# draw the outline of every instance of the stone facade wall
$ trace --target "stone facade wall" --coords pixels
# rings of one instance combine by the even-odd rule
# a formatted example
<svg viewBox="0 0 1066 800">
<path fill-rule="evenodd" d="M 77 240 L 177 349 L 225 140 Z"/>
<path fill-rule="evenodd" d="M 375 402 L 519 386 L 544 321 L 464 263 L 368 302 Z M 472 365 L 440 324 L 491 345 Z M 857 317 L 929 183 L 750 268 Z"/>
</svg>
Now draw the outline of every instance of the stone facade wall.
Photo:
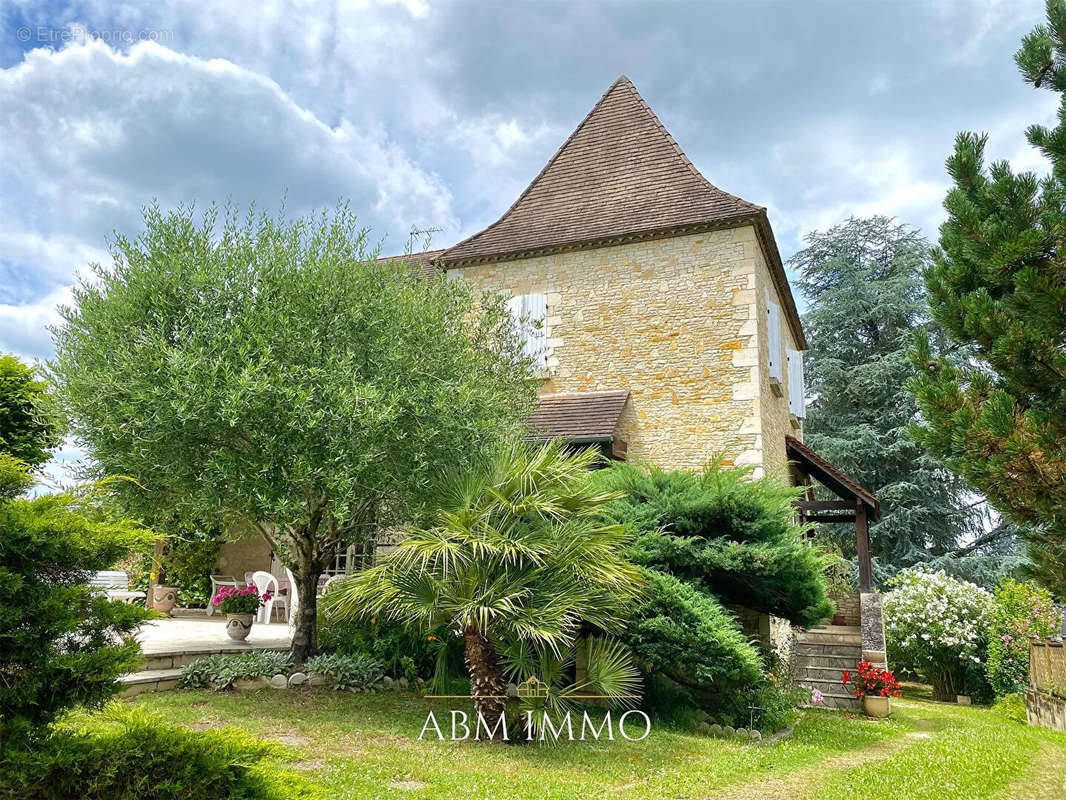
<svg viewBox="0 0 1066 800">
<path fill-rule="evenodd" d="M 241 539 L 223 541 L 216 563 L 216 573 L 226 575 L 231 575 L 240 580 L 244 579 L 245 573 L 260 570 L 271 571 L 271 546 L 261 534 L 254 531 Z"/>
<path fill-rule="evenodd" d="M 633 392 L 620 424 L 620 437 L 628 443 L 628 459 L 649 462 L 667 468 L 698 468 L 720 453 L 727 462 L 777 470 L 786 464 L 780 411 L 765 415 L 759 401 L 769 390 L 765 372 L 765 325 L 760 325 L 759 270 L 767 270 L 753 227 L 743 227 L 449 270 L 479 287 L 514 295 L 543 292 L 547 298 L 546 330 L 548 377 L 541 383 L 540 394 L 626 388 Z M 771 435 L 782 440 L 765 450 L 764 419 L 777 426 Z"/>
<path fill-rule="evenodd" d="M 764 452 L 764 461 L 768 470 L 783 468 L 787 461 L 785 450 L 785 435 L 791 435 L 802 441 L 802 422 L 789 412 L 789 394 L 786 349 L 797 349 L 797 341 L 782 312 L 780 324 L 781 340 L 776 344 L 779 349 L 777 356 L 781 360 L 783 380 L 780 387 L 781 395 L 776 394 L 772 388 L 768 367 L 770 355 L 769 326 L 765 321 L 767 296 L 783 308 L 784 304 L 779 296 L 771 278 L 770 271 L 761 249 L 755 248 L 755 283 L 756 289 L 755 306 L 748 313 L 758 315 L 763 324 L 759 325 L 759 346 L 758 361 L 762 367 L 760 376 L 759 393 L 756 399 L 762 434 L 760 445 Z"/>
<path fill-rule="evenodd" d="M 857 627 L 861 624 L 861 612 L 860 595 L 856 593 L 840 596 L 832 596 L 831 598 L 835 605 L 835 612 L 834 617 L 842 617 L 844 621 L 839 624 Z"/>
</svg>

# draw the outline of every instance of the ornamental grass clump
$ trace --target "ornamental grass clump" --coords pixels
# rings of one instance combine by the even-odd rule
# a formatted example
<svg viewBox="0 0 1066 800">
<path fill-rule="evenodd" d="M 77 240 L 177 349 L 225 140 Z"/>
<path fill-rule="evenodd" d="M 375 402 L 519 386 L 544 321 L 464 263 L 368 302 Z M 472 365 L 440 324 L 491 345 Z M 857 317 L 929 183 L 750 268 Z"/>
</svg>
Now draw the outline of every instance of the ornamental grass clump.
<svg viewBox="0 0 1066 800">
<path fill-rule="evenodd" d="M 260 595 L 256 586 L 249 586 L 240 589 L 229 586 L 223 586 L 212 600 L 212 604 L 223 614 L 255 614 L 263 604 L 271 599 L 271 594 L 267 592 Z"/>
<path fill-rule="evenodd" d="M 883 598 L 883 612 L 890 662 L 914 671 L 932 686 L 935 700 L 951 701 L 967 690 L 967 674 L 983 667 L 986 650 L 986 633 L 993 595 L 976 585 L 949 577 L 942 571 L 933 573 L 905 569 L 888 582 L 895 588 Z"/>
</svg>

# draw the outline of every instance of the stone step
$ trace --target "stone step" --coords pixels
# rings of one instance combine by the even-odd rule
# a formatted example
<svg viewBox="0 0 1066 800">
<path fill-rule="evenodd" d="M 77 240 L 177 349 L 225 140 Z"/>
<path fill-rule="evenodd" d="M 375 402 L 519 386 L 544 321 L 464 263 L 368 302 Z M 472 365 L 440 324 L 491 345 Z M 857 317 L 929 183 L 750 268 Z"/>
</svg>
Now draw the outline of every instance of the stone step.
<svg viewBox="0 0 1066 800">
<path fill-rule="evenodd" d="M 798 665 L 796 668 L 796 675 L 797 679 L 837 680 L 839 683 L 845 669 L 854 674 L 856 670 L 854 665 L 844 667 L 840 668 L 835 666 L 827 667 L 804 665 Z"/>
<path fill-rule="evenodd" d="M 803 631 L 799 631 L 800 634 L 809 633 L 819 634 L 822 633 L 833 633 L 857 635 L 861 635 L 861 629 L 859 626 L 837 625 L 818 625 Z"/>
<path fill-rule="evenodd" d="M 803 677 L 797 679 L 797 683 L 802 686 L 809 689 L 816 688 L 824 694 L 838 696 L 853 696 L 854 689 L 842 684 L 840 678 L 830 679 Z"/>
<path fill-rule="evenodd" d="M 213 654 L 235 654 L 247 652 L 254 650 L 274 650 L 285 649 L 273 645 L 251 644 L 244 642 L 215 645 L 204 647 L 190 647 L 183 649 L 164 652 L 146 652 L 142 653 L 144 660 L 142 671 L 165 670 L 181 667 Z"/>
<path fill-rule="evenodd" d="M 826 626 L 796 633 L 796 643 L 827 644 L 851 644 L 861 647 L 862 641 L 861 631 L 858 627 L 844 626 Z"/>
<path fill-rule="evenodd" d="M 860 654 L 856 653 L 847 655 L 831 655 L 820 653 L 818 654 L 794 654 L 794 663 L 796 667 L 808 667 L 835 668 L 841 671 L 845 669 L 856 670 Z"/>
<path fill-rule="evenodd" d="M 121 676 L 117 681 L 124 687 L 120 692 L 120 696 L 128 697 L 146 693 L 165 691 L 176 688 L 181 672 L 180 668 L 146 670 Z"/>
<path fill-rule="evenodd" d="M 842 697 L 823 695 L 823 702 L 821 707 L 846 710 L 861 710 L 862 707 L 861 700 L 853 697 Z"/>
<path fill-rule="evenodd" d="M 862 650 L 861 645 L 851 644 L 823 644 L 804 642 L 795 644 L 793 648 L 793 654 L 798 657 L 817 656 L 838 656 L 852 658 L 856 664 L 861 658 Z"/>
</svg>

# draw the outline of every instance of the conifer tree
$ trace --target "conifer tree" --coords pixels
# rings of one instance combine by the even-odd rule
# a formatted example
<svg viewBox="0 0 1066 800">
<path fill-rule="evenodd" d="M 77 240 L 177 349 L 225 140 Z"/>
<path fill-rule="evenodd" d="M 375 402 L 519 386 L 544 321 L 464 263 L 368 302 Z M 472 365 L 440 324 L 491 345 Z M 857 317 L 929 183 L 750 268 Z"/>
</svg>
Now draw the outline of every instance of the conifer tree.
<svg viewBox="0 0 1066 800">
<path fill-rule="evenodd" d="M 905 567 L 950 555 L 983 531 L 984 508 L 959 478 L 906 434 L 906 429 L 918 410 L 915 401 L 903 388 L 913 369 L 907 354 L 916 329 L 929 321 L 921 273 L 928 260 L 929 245 L 920 232 L 882 216 L 866 219 L 851 218 L 829 230 L 808 234 L 805 247 L 789 263 L 800 272 L 799 286 L 810 306 L 803 323 L 810 345 L 807 368 L 811 403 L 804 429 L 805 442 L 879 496 L 883 507 L 883 518 L 871 528 L 871 546 L 878 574 L 883 577 Z M 825 531 L 837 535 L 846 555 L 854 548 L 854 531 Z M 947 569 L 974 577 L 973 555 L 967 565 L 943 562 Z"/>
<path fill-rule="evenodd" d="M 1042 178 L 1031 172 L 1015 173 L 1006 161 L 985 165 L 986 134 L 960 133 L 946 166 L 955 184 L 944 202 L 949 217 L 940 229 L 940 246 L 925 276 L 933 316 L 967 357 L 962 363 L 936 356 L 926 336 L 920 338 L 911 355 L 919 374 L 909 383 L 922 412 L 923 423 L 915 426 L 915 434 L 930 451 L 947 459 L 964 478 L 1030 531 L 1038 573 L 1059 595 L 1066 595 L 1066 344 L 1066 110 L 1066 1 L 1052 0 L 1047 5 L 1047 21 L 1025 37 L 1015 59 L 1025 80 L 1035 88 L 1050 90 L 1061 95 L 1057 125 L 1031 125 L 1026 137 L 1051 163 L 1051 172 Z"/>
</svg>

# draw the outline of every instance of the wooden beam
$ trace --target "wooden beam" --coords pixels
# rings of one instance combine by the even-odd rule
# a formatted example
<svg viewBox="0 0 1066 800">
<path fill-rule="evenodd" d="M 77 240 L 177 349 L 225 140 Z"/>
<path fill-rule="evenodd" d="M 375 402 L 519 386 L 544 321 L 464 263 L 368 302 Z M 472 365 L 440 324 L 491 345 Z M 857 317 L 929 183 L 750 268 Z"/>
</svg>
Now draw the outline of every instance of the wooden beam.
<svg viewBox="0 0 1066 800">
<path fill-rule="evenodd" d="M 842 514 L 838 515 L 824 514 L 806 514 L 802 516 L 803 521 L 827 524 L 838 523 L 844 522 L 849 523 L 855 522 L 856 518 L 854 514 Z"/>
<path fill-rule="evenodd" d="M 859 590 L 864 593 L 873 591 L 873 579 L 869 532 L 866 505 L 860 500 L 856 500 L 855 507 L 855 515 L 857 558 L 859 577 Z"/>
<path fill-rule="evenodd" d="M 803 510 L 808 511 L 822 511 L 831 510 L 854 511 L 854 503 L 847 501 L 798 501 L 794 505 Z"/>
</svg>

